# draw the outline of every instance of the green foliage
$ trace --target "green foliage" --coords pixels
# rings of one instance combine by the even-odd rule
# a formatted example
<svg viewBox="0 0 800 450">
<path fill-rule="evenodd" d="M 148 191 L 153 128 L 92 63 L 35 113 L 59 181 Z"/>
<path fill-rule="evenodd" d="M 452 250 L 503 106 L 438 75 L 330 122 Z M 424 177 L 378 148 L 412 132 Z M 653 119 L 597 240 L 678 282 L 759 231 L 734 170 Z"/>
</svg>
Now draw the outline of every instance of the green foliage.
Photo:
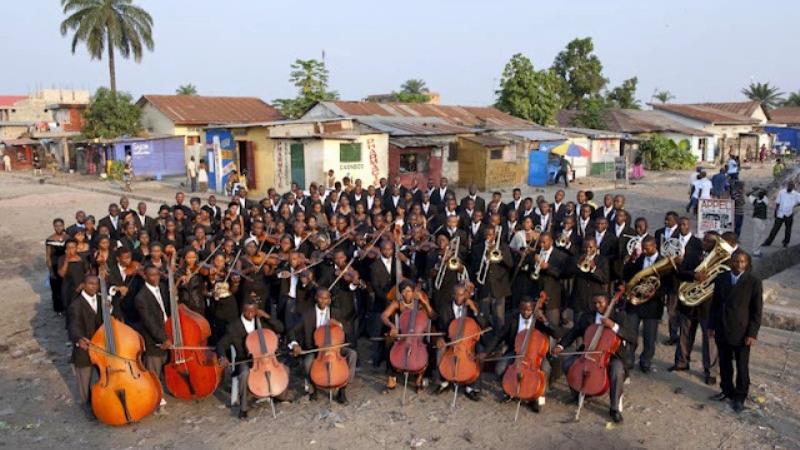
<svg viewBox="0 0 800 450">
<path fill-rule="evenodd" d="M 770 86 L 769 83 L 751 82 L 749 86 L 741 91 L 748 99 L 760 102 L 763 108 L 767 109 L 774 108 L 782 104 L 783 100 L 782 98 L 783 94 L 778 87 Z"/>
<path fill-rule="evenodd" d="M 79 43 L 84 42 L 92 59 L 102 59 L 103 53 L 107 51 L 109 60 L 110 86 L 112 93 L 116 95 L 116 88 L 114 58 L 115 49 L 126 59 L 133 55 L 136 62 L 140 62 L 145 48 L 152 51 L 154 47 L 152 32 L 153 19 L 147 11 L 133 4 L 131 0 L 61 0 L 64 15 L 68 15 L 60 25 L 60 33 L 65 37 L 70 30 L 74 31 L 71 47 L 73 55 Z"/>
<path fill-rule="evenodd" d="M 560 94 L 562 100 L 567 108 L 574 109 L 582 109 L 583 103 L 592 97 L 598 95 L 607 83 L 607 79 L 602 76 L 602 64 L 597 56 L 593 54 L 593 43 L 591 37 L 581 39 L 575 39 L 570 42 L 565 49 L 556 56 L 552 68 L 561 80 Z"/>
<path fill-rule="evenodd" d="M 289 80 L 298 90 L 297 98 L 289 99 L 277 99 L 272 102 L 286 117 L 293 119 L 299 118 L 309 108 L 315 103 L 319 101 L 333 100 L 338 99 L 338 92 L 327 90 L 329 73 L 324 63 L 314 59 L 305 60 L 297 59 L 292 65 Z"/>
<path fill-rule="evenodd" d="M 111 161 L 108 176 L 108 180 L 122 180 L 124 173 L 124 161 L 115 160 Z"/>
<path fill-rule="evenodd" d="M 789 96 L 786 101 L 784 101 L 782 106 L 787 107 L 800 107 L 800 91 L 796 92 L 793 92 L 789 94 Z"/>
<path fill-rule="evenodd" d="M 594 129 L 606 129 L 606 122 L 605 120 L 608 106 L 605 99 L 600 95 L 595 95 L 583 102 L 582 108 L 576 116 L 571 120 L 571 125 L 579 127 Z"/>
<path fill-rule="evenodd" d="M 609 91 L 606 97 L 606 101 L 609 107 L 628 109 L 640 109 L 640 103 L 636 98 L 636 92 L 638 81 L 638 77 L 634 77 L 626 80 L 619 86 Z"/>
<path fill-rule="evenodd" d="M 659 90 L 653 97 L 661 103 L 664 104 L 675 98 L 675 96 L 668 90 Z"/>
<path fill-rule="evenodd" d="M 650 136 L 647 140 L 641 143 L 640 150 L 647 167 L 652 170 L 680 170 L 692 168 L 696 163 L 696 157 L 691 153 L 689 141 L 684 139 L 677 144 L 671 139 L 656 134 Z"/>
<path fill-rule="evenodd" d="M 198 91 L 195 85 L 191 83 L 184 85 L 180 85 L 176 90 L 176 94 L 179 95 L 197 95 Z"/>
<path fill-rule="evenodd" d="M 544 125 L 550 125 L 555 124 L 555 116 L 561 106 L 558 90 L 560 85 L 558 77 L 552 69 L 535 71 L 533 65 L 529 59 L 521 54 L 515 54 L 505 66 L 500 83 L 500 88 L 494 93 L 498 96 L 495 105 L 499 109 L 512 115 Z"/>
<path fill-rule="evenodd" d="M 106 138 L 110 139 L 122 136 L 132 136 L 137 134 L 140 128 L 139 123 L 141 111 L 133 102 L 130 94 L 121 91 L 115 95 L 107 88 L 102 87 L 97 89 L 84 114 L 84 124 L 81 131 L 82 135 L 89 139 L 100 138 Z"/>
<path fill-rule="evenodd" d="M 401 90 L 398 92 L 392 92 L 395 101 L 406 103 L 425 103 L 430 100 L 429 91 L 424 80 L 420 79 L 409 79 L 401 85 Z"/>
</svg>

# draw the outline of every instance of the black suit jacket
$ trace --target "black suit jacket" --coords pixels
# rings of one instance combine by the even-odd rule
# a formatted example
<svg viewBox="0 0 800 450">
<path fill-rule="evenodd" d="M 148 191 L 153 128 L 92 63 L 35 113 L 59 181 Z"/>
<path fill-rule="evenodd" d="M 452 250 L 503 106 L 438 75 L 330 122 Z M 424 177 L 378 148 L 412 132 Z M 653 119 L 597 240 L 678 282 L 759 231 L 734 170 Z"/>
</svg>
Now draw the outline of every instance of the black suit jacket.
<svg viewBox="0 0 800 450">
<path fill-rule="evenodd" d="M 665 233 L 665 228 L 662 227 L 656 231 L 654 235 L 659 251 L 664 241 Z M 677 238 L 680 233 L 677 226 L 669 238 Z"/>
<path fill-rule="evenodd" d="M 484 350 L 485 353 L 493 353 L 505 342 L 507 349 L 513 352 L 520 323 L 520 315 L 518 311 L 512 312 L 512 319 L 506 323 L 503 327 L 486 346 Z M 560 327 L 552 326 L 552 324 L 547 325 L 531 316 L 534 328 L 546 335 L 558 339 L 562 337 L 564 333 L 564 329 Z"/>
<path fill-rule="evenodd" d="M 580 223 L 581 218 L 577 218 L 575 225 L 575 230 L 580 238 L 584 239 L 588 237 L 595 237 L 595 228 L 594 221 L 590 219 L 584 230 L 582 231 Z"/>
<path fill-rule="evenodd" d="M 453 310 L 453 302 L 451 301 L 442 305 L 440 311 L 436 311 L 437 315 L 435 322 L 437 330 L 447 333 L 449 326 L 456 316 Z M 479 310 L 478 315 L 474 314 L 466 304 L 464 306 L 467 316 L 474 319 L 482 329 L 486 328 L 489 324 L 488 318 Z"/>
<path fill-rule="evenodd" d="M 301 319 L 289 333 L 289 340 L 298 342 L 301 347 L 306 350 L 315 348 L 313 336 L 316 329 L 316 308 L 312 307 L 302 315 Z M 341 315 L 339 311 L 333 307 L 329 307 L 330 318 L 342 322 Z"/>
<path fill-rule="evenodd" d="M 672 285 L 672 274 L 667 274 L 661 277 L 661 284 L 658 290 L 651 299 L 639 305 L 634 305 L 628 302 L 625 309 L 630 313 L 635 313 L 639 318 L 646 319 L 660 319 L 663 313 L 664 300 L 664 296 L 669 290 Z M 641 254 L 635 261 L 624 266 L 624 279 L 629 280 L 642 270 L 644 266 L 645 255 Z M 655 264 L 657 264 L 664 258 L 660 255 Z"/>
<path fill-rule="evenodd" d="M 103 320 L 101 306 L 101 296 L 97 294 L 97 311 L 96 313 L 79 292 L 71 301 L 67 310 L 68 318 L 68 333 L 70 341 L 76 345 L 82 337 L 91 340 L 95 333 L 103 324 Z M 92 365 L 88 352 L 75 345 L 73 348 L 71 362 L 78 367 L 88 367 Z M 121 320 L 122 319 L 118 302 L 112 299 L 112 315 Z"/>
<path fill-rule="evenodd" d="M 625 355 L 626 344 L 636 342 L 638 338 L 638 331 L 629 326 L 627 316 L 625 312 L 619 309 L 615 309 L 610 315 L 610 319 L 616 323 L 619 327 L 617 334 L 624 342 L 618 349 L 615 356 L 622 359 Z M 559 345 L 565 348 L 574 342 L 579 337 L 583 337 L 588 327 L 595 323 L 595 312 L 589 311 L 581 314 L 576 321 L 574 327 L 565 334 L 560 341 Z M 587 343 L 585 342 L 577 349 L 581 352 Z"/>
<path fill-rule="evenodd" d="M 436 187 L 431 191 L 430 196 L 430 200 L 431 204 L 444 208 L 446 198 L 451 197 L 455 198 L 454 191 L 448 187 L 445 191 L 444 197 L 442 197 L 440 192 L 440 188 Z"/>
<path fill-rule="evenodd" d="M 240 318 L 227 324 L 225 333 L 216 345 L 216 352 L 219 357 L 226 356 L 230 361 L 230 347 L 232 346 L 235 350 L 238 360 L 242 360 L 247 358 L 251 355 L 246 346 L 246 341 L 248 334 Z M 256 320 L 261 320 L 262 327 L 269 329 L 279 335 L 284 332 L 284 326 L 282 322 L 276 319 L 271 316 L 270 319 L 259 319 L 257 316 Z M 277 349 L 269 349 L 271 351 L 276 353 Z"/>
<path fill-rule="evenodd" d="M 110 216 L 105 216 L 99 220 L 98 224 L 98 228 L 104 225 L 108 227 L 110 237 L 114 240 L 118 240 L 120 236 L 121 232 L 121 227 L 123 223 L 122 218 L 118 215 L 117 223 L 117 227 L 114 227 L 113 223 Z"/>
<path fill-rule="evenodd" d="M 135 304 L 140 320 L 140 330 L 145 342 L 145 355 L 154 357 L 165 356 L 168 352 L 156 346 L 167 340 L 165 328 L 165 324 L 162 313 L 156 298 L 145 285 L 139 292 L 135 299 Z M 167 317 L 171 314 L 170 309 L 169 292 L 163 282 L 159 286 Z"/>
<path fill-rule="evenodd" d="M 599 248 L 600 254 L 604 256 L 608 259 L 611 264 L 615 261 L 618 256 L 619 244 L 616 236 L 612 229 L 607 229 L 604 235 L 601 243 L 599 243 Z M 596 232 L 595 234 L 590 237 L 596 237 Z"/>
<path fill-rule="evenodd" d="M 761 323 L 763 304 L 763 290 L 761 280 L 749 272 L 744 272 L 740 277 L 737 283 L 733 286 L 731 273 L 720 274 L 715 280 L 714 291 L 712 299 L 709 328 L 715 331 L 717 340 L 733 346 L 743 346 L 746 337 L 757 338 Z"/>
<path fill-rule="evenodd" d="M 477 299 L 482 299 L 490 296 L 494 298 L 504 298 L 511 295 L 511 290 L 510 273 L 514 266 L 514 260 L 508 245 L 501 243 L 500 248 L 502 255 L 502 261 L 495 263 L 490 263 L 484 285 L 478 285 L 479 289 Z M 477 276 L 478 270 L 486 248 L 487 241 L 484 240 L 473 245 L 470 255 L 470 274 L 473 279 Z"/>
<path fill-rule="evenodd" d="M 223 212 L 222 208 L 218 205 L 214 208 L 207 204 L 201 207 L 208 212 L 211 219 L 216 222 L 220 222 L 222 220 L 222 216 Z"/>
<path fill-rule="evenodd" d="M 553 247 L 548 260 L 548 268 L 540 270 L 540 277 L 538 281 L 540 289 L 546 292 L 548 296 L 548 300 L 544 306 L 545 309 L 560 309 L 562 301 L 561 294 L 562 289 L 560 280 L 562 276 L 567 270 L 567 265 L 569 262 L 569 255 L 560 249 Z M 531 271 L 533 271 L 534 264 L 533 253 L 531 253 L 529 265 Z"/>
<path fill-rule="evenodd" d="M 591 299 L 595 294 L 604 294 L 608 291 L 607 286 L 610 280 L 610 267 L 607 259 L 601 255 L 595 256 L 595 263 L 596 267 L 594 272 L 582 272 L 575 267 L 575 275 L 573 284 L 572 301 L 572 305 L 575 312 L 579 313 L 589 311 Z"/>
<path fill-rule="evenodd" d="M 480 196 L 476 194 L 475 201 L 475 210 L 478 211 L 485 212 L 486 208 L 486 203 L 484 199 Z M 459 210 L 462 211 L 466 210 L 467 205 L 467 201 L 469 198 L 469 196 L 465 196 L 460 200 Z"/>
</svg>

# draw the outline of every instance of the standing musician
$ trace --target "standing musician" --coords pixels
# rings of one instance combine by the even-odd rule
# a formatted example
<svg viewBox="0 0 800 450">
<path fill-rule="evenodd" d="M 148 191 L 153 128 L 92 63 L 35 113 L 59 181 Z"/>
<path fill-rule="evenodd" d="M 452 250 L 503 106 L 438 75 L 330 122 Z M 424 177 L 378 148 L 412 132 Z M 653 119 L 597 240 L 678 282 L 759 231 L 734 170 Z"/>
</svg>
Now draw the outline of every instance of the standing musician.
<svg viewBox="0 0 800 450">
<path fill-rule="evenodd" d="M 505 320 L 505 299 L 511 295 L 510 271 L 514 268 L 512 255 L 508 246 L 500 241 L 494 228 L 488 228 L 485 233 L 485 239 L 477 245 L 473 247 L 470 258 L 472 267 L 471 273 L 476 274 L 476 281 L 478 285 L 478 298 L 480 298 L 482 312 L 490 317 L 495 330 L 502 328 Z M 484 268 L 485 274 L 483 280 L 479 279 L 481 268 L 484 264 L 489 266 Z M 492 261 L 494 252 L 499 252 L 499 260 Z"/>
<path fill-rule="evenodd" d="M 377 337 L 383 334 L 380 316 L 390 303 L 387 297 L 392 288 L 399 284 L 399 280 L 403 275 L 405 264 L 409 259 L 401 252 L 395 255 L 395 246 L 390 240 L 383 240 L 380 244 L 380 254 L 370 266 L 370 284 L 375 297 L 372 307 L 372 316 L 369 320 L 369 333 L 370 337 Z M 387 357 L 384 345 L 378 342 L 375 347 L 373 357 L 373 366 L 378 367 Z M 399 265 L 401 273 L 396 273 Z M 400 264 L 396 263 L 399 258 Z"/>
<path fill-rule="evenodd" d="M 583 204 L 580 209 L 580 215 L 576 221 L 577 227 L 577 232 L 579 236 L 583 239 L 594 236 L 594 222 L 592 218 L 592 208 L 587 204 Z"/>
<path fill-rule="evenodd" d="M 136 295 L 142 284 L 140 273 L 141 273 L 140 264 L 136 263 L 132 260 L 131 252 L 128 248 L 120 247 L 115 252 L 115 261 L 110 261 L 105 264 L 108 272 L 108 278 L 109 292 L 113 289 L 114 293 L 120 297 L 120 311 L 125 317 L 129 324 L 138 322 L 138 318 L 135 311 L 134 300 Z"/>
<path fill-rule="evenodd" d="M 452 244 L 455 248 L 454 241 L 451 241 L 445 233 L 439 233 L 436 237 L 437 251 L 428 253 L 428 266 L 433 268 L 429 273 L 429 279 L 432 280 L 431 287 L 433 305 L 435 310 L 439 311 L 442 305 L 448 305 L 451 301 L 451 297 L 454 287 L 462 276 L 466 276 L 466 270 L 464 263 L 467 257 L 466 252 L 462 253 L 458 251 L 463 247 L 459 246 L 456 250 L 455 254 L 448 254 L 448 250 Z M 450 266 L 448 261 L 453 258 L 457 258 L 458 262 L 457 266 L 454 271 Z"/>
<path fill-rule="evenodd" d="M 506 350 L 503 355 L 507 359 L 500 359 L 496 362 L 494 372 L 501 382 L 507 368 L 516 362 L 511 357 L 515 356 L 515 342 L 519 333 L 527 331 L 532 326 L 547 336 L 559 339 L 565 333 L 555 322 L 550 322 L 544 312 L 539 309 L 535 309 L 535 301 L 530 297 L 524 297 L 520 302 L 518 313 L 512 315 L 512 319 L 504 327 L 487 345 L 483 353 L 478 358 L 482 359 L 486 354 L 492 354 L 505 345 Z M 536 402 L 529 403 L 533 411 L 539 413 L 546 402 L 544 394 Z M 550 377 L 551 365 L 547 358 L 543 358 L 541 368 L 545 375 L 545 383 Z M 504 393 L 502 402 L 512 401 L 512 397 Z"/>
<path fill-rule="evenodd" d="M 565 216 L 566 209 L 566 205 L 564 201 L 565 196 L 565 192 L 560 189 L 554 194 L 554 201 L 551 205 L 550 209 L 553 215 L 553 232 L 556 233 L 560 232 Z"/>
<path fill-rule="evenodd" d="M 721 392 L 711 398 L 720 401 L 731 399 L 733 410 L 738 413 L 742 411 L 749 391 L 749 360 L 751 347 L 755 345 L 761 323 L 763 303 L 762 281 L 750 271 L 751 263 L 750 256 L 742 251 L 735 251 L 731 258 L 731 273 L 717 276 L 712 299 L 709 329 L 711 337 L 715 338 L 719 351 Z M 736 363 L 734 384 L 734 359 Z"/>
<path fill-rule="evenodd" d="M 609 231 L 609 221 L 605 217 L 601 217 L 595 220 L 595 229 L 594 236 L 598 246 L 598 250 L 609 262 L 609 264 L 613 266 L 618 253 L 618 241 L 615 234 L 611 231 Z"/>
<path fill-rule="evenodd" d="M 419 313 L 424 313 L 429 321 L 435 318 L 436 314 L 427 299 L 426 295 L 420 295 L 421 291 L 420 287 L 407 280 L 403 280 L 399 286 L 399 296 L 397 300 L 389 304 L 382 314 L 381 319 L 385 327 L 389 329 L 388 337 L 391 338 L 386 340 L 387 347 L 391 347 L 400 332 L 400 317 L 403 312 L 414 307 L 414 300 L 418 300 L 417 307 Z M 387 370 L 388 374 L 385 393 L 396 388 L 397 384 L 396 378 L 399 371 L 387 363 Z M 417 374 L 415 385 L 417 392 L 422 391 L 424 371 Z"/>
<path fill-rule="evenodd" d="M 557 246 L 566 252 L 573 258 L 577 257 L 582 248 L 582 240 L 581 238 L 575 229 L 576 221 L 574 217 L 566 216 L 563 221 L 557 236 Z"/>
<path fill-rule="evenodd" d="M 330 286 L 332 300 L 332 307 L 340 312 L 347 340 L 356 349 L 355 321 L 358 313 L 357 308 L 356 296 L 359 289 L 366 287 L 357 270 L 352 267 L 347 268 L 348 260 L 345 250 L 337 248 L 333 255 L 334 267 L 333 278 L 323 283 Z M 304 308 L 304 311 L 297 311 L 301 315 L 305 313 L 305 310 L 310 308 Z M 344 274 L 341 273 L 347 269 Z"/>
<path fill-rule="evenodd" d="M 285 331 L 282 323 L 271 316 L 259 307 L 261 301 L 254 295 L 244 301 L 239 319 L 230 323 L 221 339 L 217 342 L 216 351 L 221 366 L 226 367 L 230 364 L 231 350 L 232 346 L 237 357 L 243 360 L 253 358 L 247 350 L 246 341 L 249 334 L 256 330 L 256 321 L 260 321 L 263 327 L 271 330 L 279 335 Z M 247 419 L 252 396 L 248 388 L 248 379 L 252 363 L 238 363 L 232 376 L 238 377 L 239 419 Z M 288 400 L 287 391 L 276 397 L 280 400 Z"/>
<path fill-rule="evenodd" d="M 593 324 L 601 324 L 605 327 L 612 330 L 622 339 L 622 343 L 615 354 L 611 356 L 608 366 L 610 416 L 615 423 L 621 423 L 623 419 L 621 412 L 625 369 L 623 361 L 627 345 L 636 341 L 636 333 L 628 327 L 625 313 L 618 309 L 613 310 L 609 317 L 603 317 L 609 305 L 609 297 L 605 294 L 597 294 L 592 297 L 592 311 L 582 313 L 575 322 L 575 326 L 566 333 L 552 352 L 556 357 L 579 338 L 584 336 L 586 329 Z M 570 355 L 562 361 L 565 374 L 581 355 Z M 577 393 L 573 391 L 575 397 L 573 401 L 577 402 Z M 587 343 L 578 348 L 580 352 Z"/>
<path fill-rule="evenodd" d="M 168 319 L 170 306 L 168 289 L 161 280 L 161 274 L 158 268 L 150 266 L 145 269 L 145 284 L 135 298 L 135 306 L 141 322 L 141 333 L 145 343 L 144 361 L 147 370 L 154 372 L 159 380 L 161 377 L 162 369 L 167 359 L 167 351 L 173 345 L 166 335 L 165 324 Z M 162 397 L 160 408 L 165 406 L 166 402 Z"/>
<path fill-rule="evenodd" d="M 547 295 L 548 299 L 545 305 L 545 315 L 549 323 L 556 327 L 560 326 L 561 320 L 561 312 L 562 302 L 560 278 L 565 271 L 569 260 L 567 254 L 555 247 L 553 241 L 552 233 L 544 232 L 540 238 L 540 251 L 532 256 L 531 273 L 538 273 L 538 291 L 544 291 Z"/>
<path fill-rule="evenodd" d="M 665 291 L 665 302 L 669 319 L 668 324 L 669 335 L 668 339 L 664 341 L 664 345 L 674 345 L 678 343 L 678 326 L 677 307 L 678 299 L 676 290 L 670 289 Z M 678 224 L 679 218 L 678 214 L 673 211 L 668 211 L 665 216 L 665 226 L 655 231 L 655 235 L 657 247 L 660 250 L 665 242 L 672 238 L 678 238 L 679 230 Z"/>
<path fill-rule="evenodd" d="M 634 238 L 635 230 L 631 227 L 630 220 L 630 216 L 626 210 L 618 210 L 615 218 L 613 231 L 617 241 L 617 248 L 616 255 L 612 264 L 612 280 L 623 280 L 623 270 L 625 261 L 628 256 L 627 248 L 630 240 Z"/>
<path fill-rule="evenodd" d="M 330 324 L 334 326 L 343 327 L 339 319 L 340 315 L 338 310 L 331 308 L 331 293 L 325 288 L 321 288 L 316 291 L 315 298 L 316 304 L 314 308 L 306 312 L 298 323 L 291 331 L 289 348 L 292 352 L 294 357 L 300 357 L 305 349 L 315 349 L 314 338 L 314 333 L 319 327 Z M 311 401 L 317 398 L 316 390 L 311 381 L 309 376 L 312 363 L 315 357 L 312 352 L 303 356 L 302 364 L 305 375 L 305 388 Z M 342 347 L 338 350 L 347 361 L 349 373 L 348 385 L 352 383 L 355 375 L 357 354 L 353 348 Z M 341 387 L 336 396 L 336 401 L 345 405 L 349 403 L 345 392 L 346 387 Z"/>
<path fill-rule="evenodd" d="M 638 345 L 638 334 L 641 325 L 641 331 L 643 347 L 639 360 L 639 367 L 642 373 L 650 373 L 652 369 L 652 360 L 655 354 L 655 347 L 658 325 L 663 314 L 664 304 L 664 293 L 667 288 L 666 277 L 661 277 L 661 284 L 656 293 L 647 301 L 638 305 L 634 305 L 629 302 L 625 306 L 633 331 L 636 335 L 637 339 L 630 342 L 629 352 L 627 362 L 627 367 L 632 368 L 634 364 L 636 351 Z M 642 270 L 652 266 L 661 259 L 655 238 L 648 236 L 642 240 L 642 254 L 633 262 L 626 264 L 625 269 L 625 279 L 629 280 Z"/>
<path fill-rule="evenodd" d="M 574 279 L 571 300 L 571 305 L 573 312 L 573 318 L 577 318 L 581 314 L 591 311 L 592 299 L 596 294 L 603 294 L 607 292 L 607 288 L 610 278 L 610 269 L 607 259 L 599 253 L 596 240 L 592 237 L 587 237 L 583 242 L 583 253 L 578 260 Z"/>
<path fill-rule="evenodd" d="M 210 306 L 212 331 L 212 342 L 220 339 L 230 323 L 235 321 L 239 313 L 239 309 L 236 295 L 239 291 L 241 277 L 237 274 L 228 275 L 229 265 L 224 254 L 218 253 L 212 259 L 211 267 L 206 269 L 201 268 L 201 272 L 206 278 L 206 290 L 208 298 L 207 302 Z"/>
</svg>

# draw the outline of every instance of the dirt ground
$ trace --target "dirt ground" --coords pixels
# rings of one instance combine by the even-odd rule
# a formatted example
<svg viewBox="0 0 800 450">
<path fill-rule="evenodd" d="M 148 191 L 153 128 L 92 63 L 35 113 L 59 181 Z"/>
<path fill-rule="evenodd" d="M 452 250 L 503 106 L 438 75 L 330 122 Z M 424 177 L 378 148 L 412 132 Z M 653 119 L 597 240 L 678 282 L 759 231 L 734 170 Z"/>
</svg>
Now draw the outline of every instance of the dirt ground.
<svg viewBox="0 0 800 450">
<path fill-rule="evenodd" d="M 625 424 L 617 426 L 608 422 L 606 397 L 593 400 L 585 407 L 580 423 L 573 423 L 574 406 L 564 404 L 569 392 L 563 380 L 554 385 L 543 412 L 537 415 L 523 408 L 518 423 L 513 422 L 515 404 L 501 404 L 494 400 L 502 389 L 489 373 L 484 376 L 484 397 L 477 404 L 460 395 L 456 409 L 450 409 L 451 395 L 409 394 L 406 407 L 400 405 L 400 391 L 382 396 L 383 370 L 375 371 L 363 363 L 348 394 L 351 404 L 345 407 L 322 400 L 311 403 L 304 399 L 291 404 L 279 404 L 275 420 L 264 403 L 253 411 L 250 420 L 241 423 L 226 406 L 223 392 L 197 403 L 185 403 L 168 397 L 167 415 L 147 417 L 142 423 L 117 429 L 86 420 L 73 399 L 77 397 L 62 320 L 52 312 L 44 262 L 44 238 L 50 233 L 52 217 L 61 216 L 70 224 L 75 210 L 81 208 L 100 216 L 115 196 L 38 183 L 0 174 L 0 292 L 5 313 L 0 316 L 0 445 L 9 448 L 196 448 L 350 448 L 537 448 L 556 446 L 563 448 L 800 448 L 800 362 L 800 335 L 763 327 L 751 359 L 751 399 L 745 412 L 737 416 L 726 405 L 706 400 L 718 390 L 702 384 L 699 361 L 689 373 L 668 374 L 675 348 L 658 345 L 653 374 L 633 373 L 631 385 L 625 386 L 624 410 Z M 684 207 L 687 173 L 654 177 L 625 191 L 629 211 L 650 218 L 652 228 L 660 226 L 664 211 Z M 766 169 L 752 171 L 753 178 L 765 178 Z M 694 357 L 699 358 L 699 337 Z M 744 236 L 749 236 L 749 227 L 746 223 Z M 544 194 L 550 200 L 553 189 Z M 575 198 L 571 188 L 567 198 Z"/>
</svg>

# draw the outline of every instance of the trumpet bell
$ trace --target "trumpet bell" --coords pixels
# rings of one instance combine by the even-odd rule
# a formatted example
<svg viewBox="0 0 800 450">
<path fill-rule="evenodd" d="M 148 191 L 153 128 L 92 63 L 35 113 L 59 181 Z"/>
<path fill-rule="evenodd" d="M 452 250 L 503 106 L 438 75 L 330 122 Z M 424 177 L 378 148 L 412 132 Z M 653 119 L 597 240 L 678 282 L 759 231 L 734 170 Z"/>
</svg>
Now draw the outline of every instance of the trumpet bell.
<svg viewBox="0 0 800 450">
<path fill-rule="evenodd" d="M 459 269 L 460 263 L 459 259 L 457 257 L 453 257 L 448 260 L 447 265 L 448 269 L 452 271 L 455 271 Z"/>
</svg>

